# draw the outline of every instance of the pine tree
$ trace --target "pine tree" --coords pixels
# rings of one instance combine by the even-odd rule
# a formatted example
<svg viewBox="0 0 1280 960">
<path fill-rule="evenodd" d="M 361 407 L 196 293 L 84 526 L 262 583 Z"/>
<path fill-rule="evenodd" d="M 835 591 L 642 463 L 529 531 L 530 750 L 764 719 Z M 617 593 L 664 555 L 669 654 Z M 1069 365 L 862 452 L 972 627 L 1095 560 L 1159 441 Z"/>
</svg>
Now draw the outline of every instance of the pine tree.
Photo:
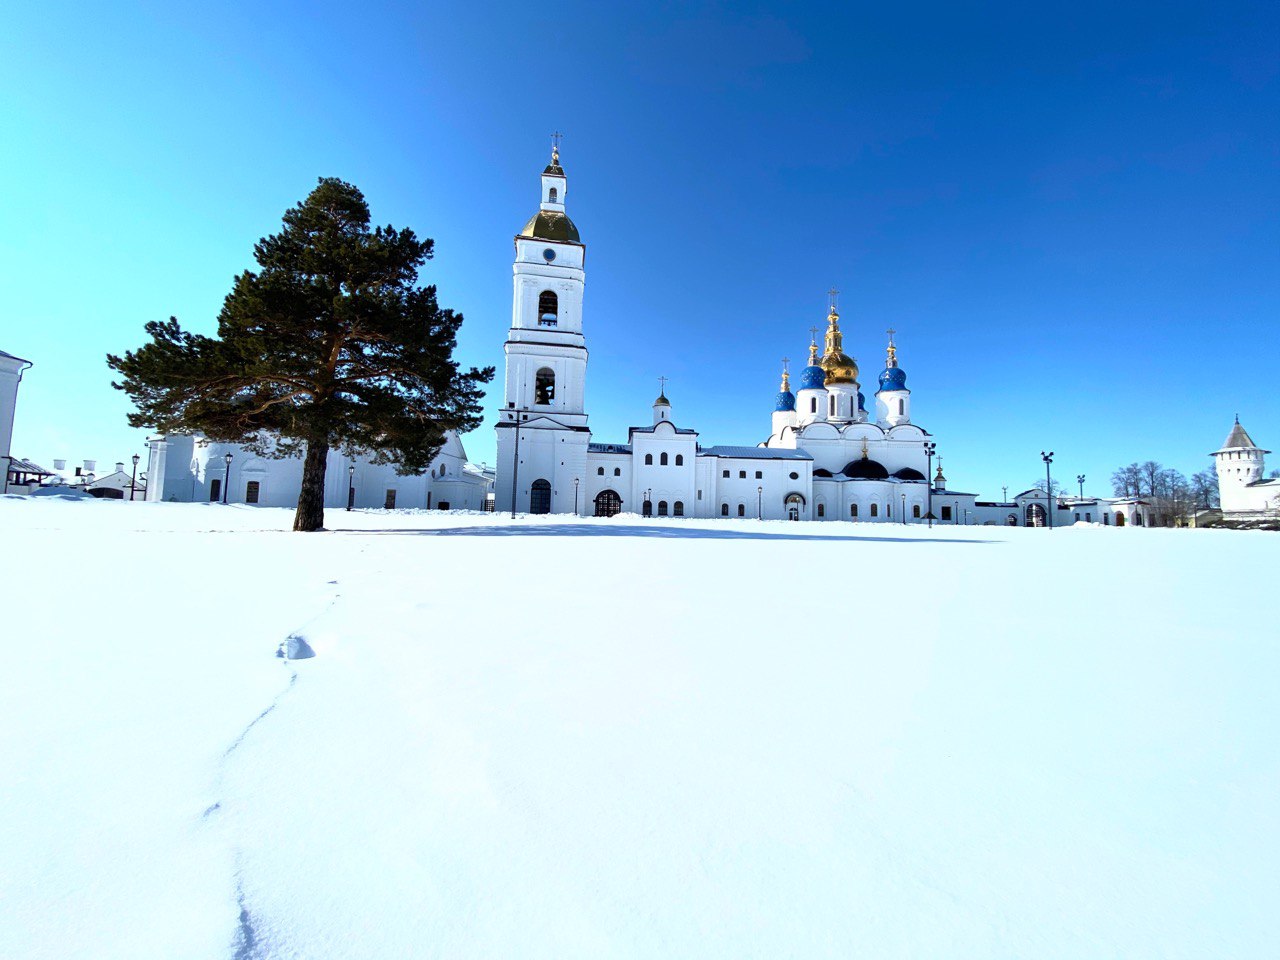
<svg viewBox="0 0 1280 960">
<path fill-rule="evenodd" d="M 312 194 L 284 215 L 282 232 L 258 241 L 254 255 L 260 270 L 239 275 L 220 312 L 216 338 L 184 331 L 175 318 L 145 325 L 151 341 L 137 350 L 106 358 L 137 408 L 128 418 L 131 425 L 165 432 L 200 432 L 214 441 L 242 443 L 259 454 L 278 458 L 304 454 L 303 478 L 293 529 L 300 531 L 322 530 L 325 471 L 329 449 L 370 455 L 376 463 L 394 463 L 403 474 L 425 471 L 441 446 L 446 432 L 470 430 L 480 423 L 481 386 L 493 377 L 493 367 L 460 372 L 452 357 L 462 316 L 438 305 L 435 286 L 417 287 L 418 270 L 433 254 L 433 241 L 390 226 L 371 229 L 369 209 L 359 189 L 334 178 L 322 178 Z"/>
</svg>

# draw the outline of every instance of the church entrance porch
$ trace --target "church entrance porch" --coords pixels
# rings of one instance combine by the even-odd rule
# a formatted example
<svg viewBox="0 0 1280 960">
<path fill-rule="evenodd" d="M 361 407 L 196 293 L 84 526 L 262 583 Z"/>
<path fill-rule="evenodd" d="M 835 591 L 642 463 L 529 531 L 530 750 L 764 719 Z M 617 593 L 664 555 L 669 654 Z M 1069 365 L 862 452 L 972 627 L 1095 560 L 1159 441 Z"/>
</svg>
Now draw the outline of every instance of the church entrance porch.
<svg viewBox="0 0 1280 960">
<path fill-rule="evenodd" d="M 784 505 L 786 516 L 789 521 L 799 521 L 805 504 L 804 497 L 797 493 L 792 493 L 785 498 Z"/>
</svg>

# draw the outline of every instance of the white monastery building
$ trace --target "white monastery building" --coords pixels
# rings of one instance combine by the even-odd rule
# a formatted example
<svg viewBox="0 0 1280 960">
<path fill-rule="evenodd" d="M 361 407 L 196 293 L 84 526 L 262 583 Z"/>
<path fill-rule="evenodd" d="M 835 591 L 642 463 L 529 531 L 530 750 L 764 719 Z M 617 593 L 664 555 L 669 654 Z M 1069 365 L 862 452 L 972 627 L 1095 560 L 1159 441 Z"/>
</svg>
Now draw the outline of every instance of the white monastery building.
<svg viewBox="0 0 1280 960">
<path fill-rule="evenodd" d="M 219 502 L 295 508 L 301 488 L 303 464 L 302 456 L 279 459 L 263 457 L 238 444 L 213 442 L 190 434 L 151 437 L 146 476 L 146 501 Z M 493 476 L 487 468 L 470 463 L 459 437 L 451 431 L 428 470 L 420 474 L 400 475 L 393 464 L 376 464 L 367 456 L 349 458 L 335 450 L 329 452 L 325 482 L 325 508 L 401 508 L 491 510 Z"/>
<path fill-rule="evenodd" d="M 653 404 L 651 422 L 629 429 L 626 443 L 592 443 L 585 400 L 588 355 L 584 334 L 585 245 L 566 211 L 567 179 L 556 148 L 541 176 L 540 208 L 515 238 L 512 321 L 505 346 L 506 364 L 503 405 L 497 425 L 496 510 L 609 517 L 620 512 L 673 516 L 896 522 L 925 522 L 931 509 L 940 523 L 1064 524 L 1076 521 L 1142 525 L 1148 518 L 1142 501 L 1085 500 L 1050 504 L 1042 491 L 1030 489 L 1008 503 L 979 502 L 975 494 L 947 490 L 940 461 L 932 486 L 927 479 L 934 448 L 930 433 L 913 420 L 911 391 L 890 330 L 885 362 L 869 409 L 856 362 L 845 352 L 834 290 L 821 350 L 813 339 L 795 392 L 785 363 L 767 440 L 751 446 L 701 445 L 698 431 L 680 423 L 663 387 Z"/>
</svg>

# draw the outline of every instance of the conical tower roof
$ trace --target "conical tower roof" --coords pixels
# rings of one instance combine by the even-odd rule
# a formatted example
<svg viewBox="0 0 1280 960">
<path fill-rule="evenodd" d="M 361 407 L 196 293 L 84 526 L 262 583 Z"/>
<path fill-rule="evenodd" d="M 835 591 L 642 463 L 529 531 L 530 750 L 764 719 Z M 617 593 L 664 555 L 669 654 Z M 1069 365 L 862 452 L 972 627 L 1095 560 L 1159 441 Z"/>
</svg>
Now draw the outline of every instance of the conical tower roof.
<svg viewBox="0 0 1280 960">
<path fill-rule="evenodd" d="M 1236 449 L 1240 448 L 1251 449 L 1257 449 L 1256 445 L 1240 423 L 1237 417 L 1231 431 L 1223 444 L 1222 449 Z"/>
</svg>

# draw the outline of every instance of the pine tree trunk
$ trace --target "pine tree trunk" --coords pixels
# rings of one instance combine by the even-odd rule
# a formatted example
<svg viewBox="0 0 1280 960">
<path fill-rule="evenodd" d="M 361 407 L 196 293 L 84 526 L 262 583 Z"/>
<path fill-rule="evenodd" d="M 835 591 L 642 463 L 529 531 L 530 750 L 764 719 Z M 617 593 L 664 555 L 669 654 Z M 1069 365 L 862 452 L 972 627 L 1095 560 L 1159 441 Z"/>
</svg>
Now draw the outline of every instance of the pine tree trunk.
<svg viewBox="0 0 1280 960">
<path fill-rule="evenodd" d="M 301 489 L 293 527 L 294 531 L 311 532 L 322 530 L 324 521 L 324 490 L 329 446 L 327 442 L 314 439 L 308 442 L 304 463 Z"/>
</svg>

